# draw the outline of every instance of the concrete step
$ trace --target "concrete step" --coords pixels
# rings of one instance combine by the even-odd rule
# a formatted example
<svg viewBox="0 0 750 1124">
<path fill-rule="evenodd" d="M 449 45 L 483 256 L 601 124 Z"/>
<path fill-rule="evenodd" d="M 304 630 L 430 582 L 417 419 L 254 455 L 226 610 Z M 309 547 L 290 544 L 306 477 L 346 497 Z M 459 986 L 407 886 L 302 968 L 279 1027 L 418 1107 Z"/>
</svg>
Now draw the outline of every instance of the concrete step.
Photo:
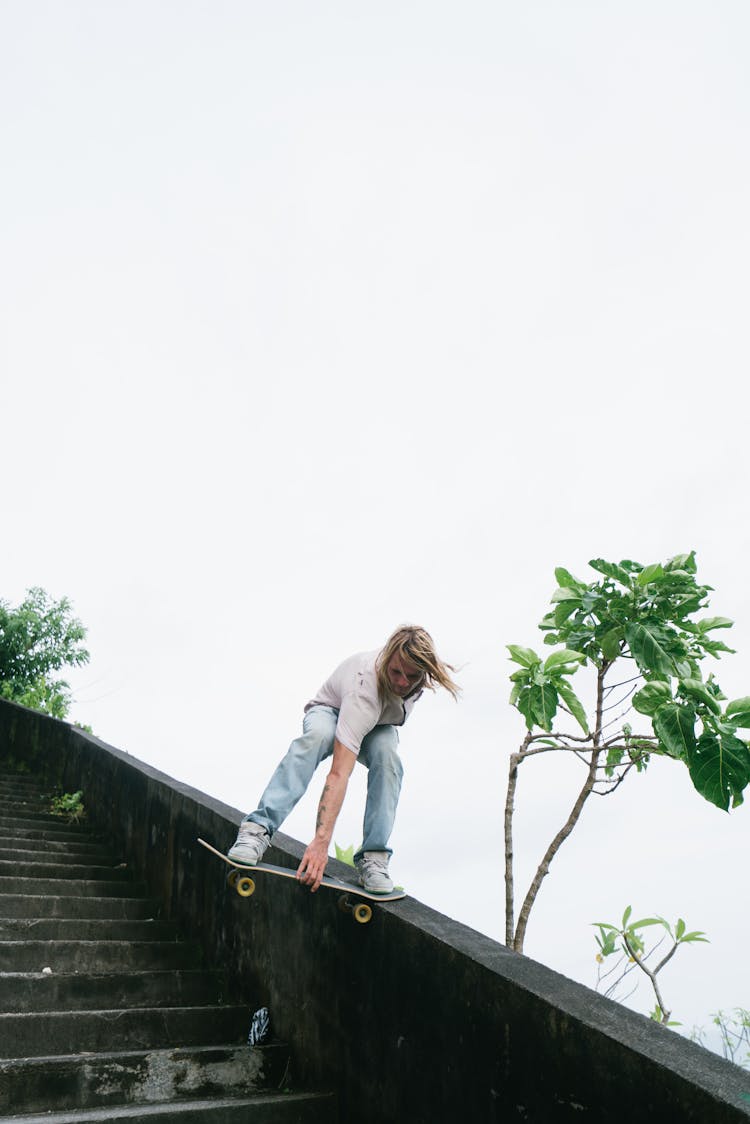
<svg viewBox="0 0 750 1124">
<path fill-rule="evenodd" d="M 334 1124 L 336 1118 L 336 1103 L 333 1094 L 309 1093 L 290 1093 L 286 1094 L 263 1094 L 247 1098 L 220 1098 L 143 1106 L 113 1106 L 103 1109 L 31 1115 L 0 1117 L 0 1124 L 13 1121 L 19 1124 L 128 1124 L 139 1122 L 158 1124 Z"/>
<path fill-rule="evenodd" d="M 6 790 L 10 788 L 17 788 L 25 790 L 44 791 L 53 787 L 45 784 L 39 777 L 35 777 L 28 774 L 3 771 L 0 775 L 0 790 Z"/>
<path fill-rule="evenodd" d="M 91 834 L 82 823 L 68 821 L 64 818 L 41 812 L 34 812 L 30 810 L 19 810 L 15 812 L 8 810 L 0 809 L 0 830 L 6 831 L 10 828 L 14 832 L 18 830 L 36 831 L 40 829 L 62 832 L 65 837 L 70 840 L 89 838 Z"/>
<path fill-rule="evenodd" d="M 50 833 L 41 833 L 29 830 L 15 832 L 11 835 L 0 833 L 0 847 L 11 852 L 18 850 L 38 852 L 46 854 L 69 853 L 74 853 L 105 856 L 114 862 L 115 857 L 111 849 L 91 836 L 85 837 L 78 837 L 72 841 L 68 838 L 58 839 L 51 838 Z"/>
<path fill-rule="evenodd" d="M 37 864 L 42 863 L 55 868 L 79 865 L 90 865 L 111 870 L 126 870 L 127 866 L 117 861 L 115 857 L 100 849 L 92 848 L 89 852 L 80 847 L 72 848 L 65 844 L 49 844 L 35 848 L 27 845 L 29 841 L 23 841 L 18 845 L 9 847 L 0 840 L 0 865 L 12 863 L 12 868 L 6 869 L 5 873 L 19 873 L 19 867 L 24 864 Z"/>
<path fill-rule="evenodd" d="M 0 799 L 12 799 L 19 795 L 24 798 L 51 799 L 54 791 L 61 792 L 57 787 L 38 783 L 24 783 L 18 779 L 4 784 L 0 778 Z"/>
<path fill-rule="evenodd" d="M 47 796 L 37 795 L 24 796 L 20 794 L 7 795 L 0 793 L 0 810 L 4 815 L 28 812 L 46 812 L 50 810 L 51 798 Z"/>
<path fill-rule="evenodd" d="M 71 847 L 97 845 L 101 847 L 106 841 L 92 831 L 83 831 L 78 827 L 53 820 L 40 820 L 36 824 L 27 817 L 14 821 L 8 817 L 1 817 L 0 822 L 0 837 L 13 839 L 15 845 L 25 840 L 42 842 L 46 843 L 50 841 L 63 843 Z"/>
<path fill-rule="evenodd" d="M 94 1010 L 107 1008 L 215 1005 L 224 1002 L 226 995 L 226 982 L 223 972 L 189 969 L 116 972 L 96 975 L 60 974 L 45 975 L 40 972 L 11 972 L 4 969 L 0 973 L 0 1011 L 8 1013 L 25 1013 L 49 1011 Z"/>
<path fill-rule="evenodd" d="M 246 1006 L 202 1006 L 191 1007 L 134 1008 L 79 1011 L 0 1014 L 0 1058 L 26 1058 L 38 1056 L 43 1049 L 46 1054 L 74 1054 L 91 1051 L 172 1048 L 177 1044 L 181 1046 L 240 1044 L 246 1042 L 252 1016 Z"/>
<path fill-rule="evenodd" d="M 13 834 L 17 831 L 37 831 L 42 830 L 62 832 L 64 836 L 73 839 L 76 835 L 87 837 L 91 834 L 85 824 L 71 824 L 60 816 L 54 816 L 41 812 L 22 812 L 16 813 L 0 812 L 0 832 Z"/>
<path fill-rule="evenodd" d="M 84 898 L 89 896 L 100 897 L 142 897 L 146 891 L 145 884 L 125 880 L 107 879 L 39 878 L 6 876 L 0 875 L 0 899 L 4 895 L 34 895 L 65 896 Z"/>
<path fill-rule="evenodd" d="M 26 861 L 35 862 L 56 862 L 88 864 L 116 867 L 120 865 L 120 861 L 114 853 L 100 844 L 79 842 L 72 844 L 62 841 L 32 838 L 17 838 L 11 841 L 5 838 L 0 838 L 0 851 L 3 861 L 16 862 Z"/>
<path fill-rule="evenodd" d="M 53 799 L 51 795 L 38 793 L 10 792 L 0 789 L 0 807 L 4 814 L 16 814 L 16 812 L 25 810 L 30 812 L 49 811 Z"/>
<path fill-rule="evenodd" d="M 229 1090 L 238 1097 L 266 1091 L 275 1092 L 284 1087 L 289 1061 L 289 1051 L 284 1045 L 272 1043 L 251 1049 L 246 1046 L 222 1045 L 148 1051 L 104 1052 L 94 1055 L 70 1055 L 0 1060 L 0 1113 L 84 1110 L 114 1104 L 139 1104 L 224 1095 Z"/>
<path fill-rule="evenodd" d="M 0 857 L 0 887 L 4 878 L 73 878 L 83 880 L 127 880 L 131 878 L 131 874 L 126 865 L 107 866 L 53 861 L 23 861 L 5 860 Z"/>
<path fill-rule="evenodd" d="M 68 832 L 59 830 L 55 828 L 40 830 L 27 827 L 23 828 L 14 828 L 8 835 L 8 829 L 0 824 L 0 838 L 11 840 L 12 845 L 18 844 L 24 846 L 30 843 L 44 847 L 51 843 L 60 843 L 70 849 L 96 850 L 107 846 L 107 841 L 103 840 L 94 833 L 72 835 Z"/>
<path fill-rule="evenodd" d="M 173 942 L 135 942 L 118 940 L 98 941 L 45 941 L 27 940 L 23 941 L 4 941 L 0 946 L 2 954 L 2 970 L 6 972 L 41 972 L 44 967 L 51 967 L 54 974 L 82 973 L 105 974 L 114 971 L 141 972 L 151 970 L 199 967 L 202 955 L 199 945 L 187 941 Z"/>
<path fill-rule="evenodd" d="M 33 918 L 0 918 L 0 943 L 27 939 L 44 941 L 63 940 L 99 941 L 106 940 L 151 941 L 177 941 L 179 932 L 174 922 L 149 920 L 54 918 Z M 2 970 L 2 951 L 0 947 L 0 970 Z"/>
<path fill-rule="evenodd" d="M 117 919 L 157 919 L 162 908 L 158 902 L 152 899 L 132 897 L 79 897 L 55 894 L 40 894 L 38 890 L 34 893 L 21 893 L 0 895 L 0 918 L 40 918 Z"/>
</svg>

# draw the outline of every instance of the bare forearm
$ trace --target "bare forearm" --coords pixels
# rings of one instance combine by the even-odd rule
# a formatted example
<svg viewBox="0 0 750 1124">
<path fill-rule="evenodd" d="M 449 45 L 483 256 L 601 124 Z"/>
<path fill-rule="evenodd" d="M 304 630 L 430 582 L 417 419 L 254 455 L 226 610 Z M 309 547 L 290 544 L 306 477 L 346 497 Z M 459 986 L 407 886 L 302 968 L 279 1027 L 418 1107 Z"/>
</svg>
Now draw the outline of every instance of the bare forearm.
<svg viewBox="0 0 750 1124">
<path fill-rule="evenodd" d="M 349 780 L 356 758 L 355 754 L 336 740 L 334 744 L 333 762 L 325 784 L 318 810 L 315 835 L 305 852 L 296 875 L 314 891 L 318 888 L 326 867 L 329 847 L 337 819 L 343 803 Z"/>
<path fill-rule="evenodd" d="M 348 778 L 331 772 L 327 778 L 319 804 L 316 821 L 315 840 L 328 846 L 332 838 L 335 825 L 342 807 L 348 784 Z"/>
</svg>

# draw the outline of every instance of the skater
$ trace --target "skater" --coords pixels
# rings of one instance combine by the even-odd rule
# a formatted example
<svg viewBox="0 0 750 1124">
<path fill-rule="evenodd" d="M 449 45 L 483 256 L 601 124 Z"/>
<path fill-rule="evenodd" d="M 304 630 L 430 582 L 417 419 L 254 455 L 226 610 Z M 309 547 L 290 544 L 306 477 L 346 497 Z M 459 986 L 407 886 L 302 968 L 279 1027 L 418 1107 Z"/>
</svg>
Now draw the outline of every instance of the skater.
<svg viewBox="0 0 750 1124">
<path fill-rule="evenodd" d="M 388 843 L 395 819 L 403 772 L 398 750 L 398 727 L 403 725 L 424 690 L 442 686 L 456 699 L 460 690 L 449 674 L 456 669 L 438 659 L 431 636 L 420 626 L 403 626 L 393 633 L 382 649 L 351 656 L 337 667 L 305 708 L 302 735 L 293 741 L 261 797 L 259 805 L 240 825 L 238 836 L 227 857 L 238 864 L 258 864 L 273 836 L 308 788 L 318 764 L 332 755 L 332 762 L 319 803 L 315 833 L 302 858 L 296 876 L 314 892 L 318 889 L 326 868 L 328 851 L 353 768 L 358 758 L 368 769 L 363 841 L 355 859 L 360 884 L 370 893 L 390 893 L 394 887 L 388 871 L 391 852 Z"/>
</svg>

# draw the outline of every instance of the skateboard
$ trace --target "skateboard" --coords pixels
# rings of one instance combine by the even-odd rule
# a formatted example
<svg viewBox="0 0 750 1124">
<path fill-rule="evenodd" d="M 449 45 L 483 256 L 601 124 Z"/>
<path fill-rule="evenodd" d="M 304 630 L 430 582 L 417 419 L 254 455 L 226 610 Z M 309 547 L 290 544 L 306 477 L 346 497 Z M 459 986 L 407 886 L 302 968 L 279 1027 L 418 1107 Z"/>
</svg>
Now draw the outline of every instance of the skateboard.
<svg viewBox="0 0 750 1124">
<path fill-rule="evenodd" d="M 342 912 L 349 913 L 357 923 L 365 924 L 372 919 L 372 909 L 368 901 L 392 902 L 405 898 L 406 894 L 402 889 L 395 889 L 389 894 L 373 894 L 350 882 L 324 876 L 319 887 L 337 890 L 340 895 L 338 904 Z M 227 878 L 228 884 L 242 897 L 249 897 L 256 891 L 255 875 L 276 875 L 297 881 L 296 870 L 260 862 L 256 866 L 237 864 L 204 840 L 198 837 L 198 843 L 218 857 L 231 868 Z M 366 900 L 354 903 L 349 900 L 349 894 Z"/>
</svg>

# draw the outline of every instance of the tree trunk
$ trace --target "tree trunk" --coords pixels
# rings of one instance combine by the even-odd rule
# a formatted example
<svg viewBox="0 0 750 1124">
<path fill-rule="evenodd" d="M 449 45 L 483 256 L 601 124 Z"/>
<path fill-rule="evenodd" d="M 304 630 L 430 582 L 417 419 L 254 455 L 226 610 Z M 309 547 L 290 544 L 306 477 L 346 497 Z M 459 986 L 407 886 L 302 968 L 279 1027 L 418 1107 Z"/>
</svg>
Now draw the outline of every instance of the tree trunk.
<svg viewBox="0 0 750 1124">
<path fill-rule="evenodd" d="M 578 795 L 567 821 L 556 835 L 547 849 L 532 881 L 521 909 L 515 933 L 510 941 L 507 936 L 507 881 L 506 884 L 506 941 L 516 952 L 522 952 L 530 912 L 534 904 L 542 883 L 549 871 L 550 865 L 562 844 L 571 833 L 579 819 L 584 805 L 594 788 L 601 748 L 603 714 L 604 678 L 609 665 L 605 660 L 597 675 L 596 712 L 595 728 L 592 738 L 591 756 L 586 780 Z M 508 804 L 506 800 L 506 880 L 508 857 Z M 522 751 L 528 744 L 528 735 L 520 754 L 514 756 L 522 760 Z M 513 771 L 513 759 L 511 759 L 511 774 Z M 509 811 L 512 817 L 512 801 Z M 509 780 L 509 800 L 511 784 Z M 512 863 L 512 843 L 510 849 Z M 515 790 L 515 779 L 512 788 Z M 515 766 L 517 772 L 518 761 Z"/>
</svg>

